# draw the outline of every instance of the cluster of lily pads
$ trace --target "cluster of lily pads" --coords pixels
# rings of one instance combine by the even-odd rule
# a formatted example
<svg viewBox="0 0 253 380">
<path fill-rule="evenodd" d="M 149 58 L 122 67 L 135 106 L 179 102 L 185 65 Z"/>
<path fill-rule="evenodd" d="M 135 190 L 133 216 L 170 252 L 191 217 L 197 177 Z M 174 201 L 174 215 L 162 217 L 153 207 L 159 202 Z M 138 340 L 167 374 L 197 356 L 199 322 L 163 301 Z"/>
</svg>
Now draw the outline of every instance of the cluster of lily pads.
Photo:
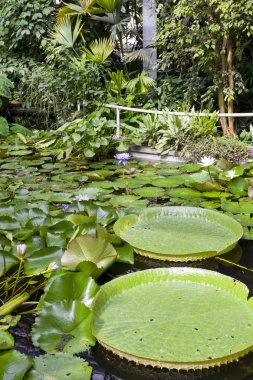
<svg viewBox="0 0 253 380">
<path fill-rule="evenodd" d="M 139 214 L 148 207 L 182 205 L 217 210 L 232 217 L 241 223 L 244 229 L 244 238 L 253 239 L 253 218 L 252 183 L 253 163 L 234 165 L 225 161 L 178 164 L 140 162 L 129 160 L 129 156 L 114 157 L 100 162 L 90 162 L 74 157 L 59 161 L 55 160 L 55 151 L 46 146 L 28 144 L 29 137 L 12 143 L 2 143 L 0 149 L 0 299 L 0 374 L 8 374 L 10 379 L 41 379 L 45 373 L 62 379 L 72 374 L 72 379 L 91 378 L 91 368 L 83 361 L 73 355 L 85 350 L 96 342 L 92 329 L 94 299 L 99 289 L 95 281 L 117 261 L 134 265 L 133 247 L 114 233 L 113 226 L 118 219 L 130 214 Z M 14 350 L 14 340 L 8 329 L 18 323 L 20 315 L 31 311 L 37 316 L 32 331 L 33 344 L 47 353 L 43 356 L 33 359 Z M 10 371 L 15 366 L 15 376 Z"/>
</svg>

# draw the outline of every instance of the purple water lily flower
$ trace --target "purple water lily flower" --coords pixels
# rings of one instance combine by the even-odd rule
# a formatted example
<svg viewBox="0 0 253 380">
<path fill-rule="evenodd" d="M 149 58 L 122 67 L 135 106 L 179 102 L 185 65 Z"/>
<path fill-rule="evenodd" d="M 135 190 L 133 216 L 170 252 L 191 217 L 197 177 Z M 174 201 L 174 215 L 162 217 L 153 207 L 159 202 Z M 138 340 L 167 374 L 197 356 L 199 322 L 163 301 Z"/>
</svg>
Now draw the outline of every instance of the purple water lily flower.
<svg viewBox="0 0 253 380">
<path fill-rule="evenodd" d="M 118 165 L 126 165 L 128 162 L 131 156 L 129 153 L 119 153 L 115 155 L 114 158 L 116 158 L 118 161 Z"/>
<path fill-rule="evenodd" d="M 61 207 L 62 205 L 61 210 L 62 211 L 64 212 L 68 209 L 69 205 L 67 204 L 62 204 Z"/>
<path fill-rule="evenodd" d="M 52 205 L 55 207 L 61 207 L 61 211 L 65 212 L 68 208 L 70 206 L 68 204 L 60 203 L 56 203 Z"/>
</svg>

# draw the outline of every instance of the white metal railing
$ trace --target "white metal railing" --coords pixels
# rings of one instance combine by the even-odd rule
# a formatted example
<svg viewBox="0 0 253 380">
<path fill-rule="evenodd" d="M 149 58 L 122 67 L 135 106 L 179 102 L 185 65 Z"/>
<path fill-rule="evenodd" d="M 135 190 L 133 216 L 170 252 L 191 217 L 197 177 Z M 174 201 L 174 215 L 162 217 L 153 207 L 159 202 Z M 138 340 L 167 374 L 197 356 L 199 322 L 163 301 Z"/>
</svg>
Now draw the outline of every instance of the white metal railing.
<svg viewBox="0 0 253 380">
<path fill-rule="evenodd" d="M 116 109 L 116 115 L 117 131 L 117 135 L 120 135 L 120 111 L 122 110 L 131 111 L 139 113 L 154 114 L 156 114 L 161 115 L 165 113 L 162 111 L 137 108 L 128 107 L 111 104 L 106 104 L 106 107 L 109 108 Z M 188 113 L 186 112 L 180 112 L 166 111 L 166 114 L 172 115 L 183 116 L 212 116 L 212 113 L 207 113 L 199 112 L 201 113 L 193 112 Z M 219 117 L 253 117 L 253 113 L 217 113 L 218 118 Z"/>
</svg>

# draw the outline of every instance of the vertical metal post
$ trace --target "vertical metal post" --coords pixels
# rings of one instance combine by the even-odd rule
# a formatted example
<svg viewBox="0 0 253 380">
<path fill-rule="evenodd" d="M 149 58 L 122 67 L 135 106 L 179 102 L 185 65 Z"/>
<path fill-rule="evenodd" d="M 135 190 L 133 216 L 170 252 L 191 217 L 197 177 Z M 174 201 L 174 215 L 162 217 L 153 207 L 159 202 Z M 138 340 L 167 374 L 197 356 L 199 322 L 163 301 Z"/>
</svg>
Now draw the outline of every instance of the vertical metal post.
<svg viewBox="0 0 253 380">
<path fill-rule="evenodd" d="M 142 0 L 143 10 L 143 47 L 148 49 L 151 58 L 151 62 L 143 62 L 143 68 L 150 71 L 149 76 L 156 80 L 157 76 L 157 72 L 154 68 L 157 62 L 157 53 L 156 49 L 150 46 L 154 45 L 156 40 L 156 33 L 157 29 L 156 22 L 157 17 L 156 4 L 156 0 Z"/>
<path fill-rule="evenodd" d="M 120 109 L 118 108 L 116 108 L 116 119 L 117 127 L 117 131 L 116 135 L 119 136 L 120 136 Z"/>
</svg>

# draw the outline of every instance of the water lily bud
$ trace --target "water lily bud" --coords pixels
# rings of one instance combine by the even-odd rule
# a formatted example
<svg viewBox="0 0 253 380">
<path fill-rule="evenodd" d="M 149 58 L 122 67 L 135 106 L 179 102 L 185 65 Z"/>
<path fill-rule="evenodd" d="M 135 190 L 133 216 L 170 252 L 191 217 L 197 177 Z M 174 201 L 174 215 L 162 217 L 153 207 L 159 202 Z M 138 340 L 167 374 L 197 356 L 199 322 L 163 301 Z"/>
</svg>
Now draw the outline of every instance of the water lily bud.
<svg viewBox="0 0 253 380">
<path fill-rule="evenodd" d="M 7 233 L 6 238 L 11 241 L 13 241 L 13 237 L 12 233 Z"/>
<path fill-rule="evenodd" d="M 51 263 L 50 263 L 47 269 L 47 271 L 52 272 L 60 268 L 59 267 L 57 264 L 58 263 L 53 262 Z"/>
<path fill-rule="evenodd" d="M 25 254 L 26 248 L 27 248 L 26 244 L 18 244 L 16 248 L 17 248 L 17 251 L 20 256 L 24 256 Z"/>
</svg>

